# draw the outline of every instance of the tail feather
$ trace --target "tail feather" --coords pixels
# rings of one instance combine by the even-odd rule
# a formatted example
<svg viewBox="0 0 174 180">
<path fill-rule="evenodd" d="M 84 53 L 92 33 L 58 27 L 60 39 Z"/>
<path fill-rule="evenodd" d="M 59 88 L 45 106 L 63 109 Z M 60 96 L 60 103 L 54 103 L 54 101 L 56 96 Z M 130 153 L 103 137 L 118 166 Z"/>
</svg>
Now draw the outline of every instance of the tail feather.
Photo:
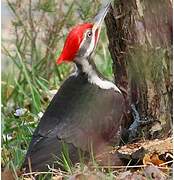
<svg viewBox="0 0 174 180">
<path fill-rule="evenodd" d="M 46 137 L 44 138 L 43 138 L 33 146 L 32 147 L 32 143 L 29 148 L 24 162 L 22 168 L 25 169 L 25 172 L 30 172 L 30 171 L 34 172 L 41 171 L 48 171 L 48 164 L 51 168 L 54 164 L 54 168 L 59 168 L 63 169 L 63 167 L 61 165 L 63 146 L 63 144 L 61 140 L 57 140 L 59 139 L 56 137 Z M 79 152 L 77 148 L 71 144 L 66 144 L 67 150 L 69 154 L 69 158 L 73 164 L 79 162 Z"/>
</svg>

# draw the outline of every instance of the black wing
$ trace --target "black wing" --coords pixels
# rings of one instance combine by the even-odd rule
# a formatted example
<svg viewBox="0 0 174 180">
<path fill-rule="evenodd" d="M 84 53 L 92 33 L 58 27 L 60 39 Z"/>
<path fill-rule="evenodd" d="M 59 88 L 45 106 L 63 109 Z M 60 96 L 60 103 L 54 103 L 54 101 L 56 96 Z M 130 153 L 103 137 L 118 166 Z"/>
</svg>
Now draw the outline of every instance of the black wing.
<svg viewBox="0 0 174 180">
<path fill-rule="evenodd" d="M 81 76 L 73 76 L 66 80 L 52 100 L 42 118 L 38 126 L 35 131 L 31 142 L 29 148 L 26 158 L 32 156 L 34 161 L 40 157 L 37 158 L 37 154 L 45 154 L 49 157 L 45 157 L 44 162 L 50 158 L 51 154 L 56 154 L 58 157 L 60 154 L 60 141 L 62 140 L 74 147 L 74 146 L 86 151 L 88 150 L 89 142 L 92 140 L 97 147 L 99 143 L 103 141 L 109 141 L 114 135 L 115 131 L 116 133 L 120 127 L 120 121 L 123 111 L 123 98 L 121 94 L 117 93 L 113 90 L 103 90 L 96 86 L 89 83 L 85 77 Z M 43 161 L 39 160 L 36 164 Z"/>
</svg>

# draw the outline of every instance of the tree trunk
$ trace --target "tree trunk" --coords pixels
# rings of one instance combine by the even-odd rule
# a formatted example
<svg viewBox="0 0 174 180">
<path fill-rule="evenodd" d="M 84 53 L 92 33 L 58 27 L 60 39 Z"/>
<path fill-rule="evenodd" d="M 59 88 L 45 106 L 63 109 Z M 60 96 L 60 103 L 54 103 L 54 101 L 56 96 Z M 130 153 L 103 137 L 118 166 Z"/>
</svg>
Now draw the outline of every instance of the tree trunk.
<svg viewBox="0 0 174 180">
<path fill-rule="evenodd" d="M 162 0 L 154 1 L 148 0 L 144 1 L 136 0 L 115 0 L 113 8 L 111 8 L 105 20 L 107 28 L 107 32 L 109 41 L 109 49 L 113 62 L 113 69 L 115 77 L 115 83 L 122 89 L 124 89 L 125 98 L 127 106 L 127 113 L 133 112 L 134 121 L 137 119 L 136 125 L 130 126 L 130 122 L 126 124 L 131 130 L 138 127 L 137 124 L 141 126 L 145 122 L 151 122 L 149 127 L 144 129 L 144 133 L 152 137 L 156 131 L 164 131 L 160 134 L 166 135 L 169 131 L 171 127 L 172 117 L 172 2 L 169 0 Z M 140 119 L 141 123 L 138 123 Z"/>
</svg>

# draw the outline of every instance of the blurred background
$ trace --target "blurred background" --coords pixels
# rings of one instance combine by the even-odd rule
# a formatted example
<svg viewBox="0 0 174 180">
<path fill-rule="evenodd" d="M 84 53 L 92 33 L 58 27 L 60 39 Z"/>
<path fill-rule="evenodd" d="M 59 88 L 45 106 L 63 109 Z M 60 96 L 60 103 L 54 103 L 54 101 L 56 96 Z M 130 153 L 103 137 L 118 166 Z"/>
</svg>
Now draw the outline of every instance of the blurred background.
<svg viewBox="0 0 174 180">
<path fill-rule="evenodd" d="M 49 103 L 52 96 L 58 89 L 63 80 L 73 71 L 73 64 L 68 64 L 56 65 L 56 61 L 63 47 L 66 36 L 72 26 L 84 22 L 91 21 L 95 15 L 100 5 L 100 1 L 98 0 L 81 1 L 75 0 L 56 0 L 37 0 L 33 1 L 29 0 L 2 0 L 2 64 L 1 68 L 2 76 L 2 81 L 1 85 L 2 89 L 1 93 L 2 105 L 2 158 L 2 168 L 6 167 L 16 169 L 20 167 L 33 131 L 37 124 L 43 112 Z M 96 50 L 96 54 L 93 55 L 98 68 L 103 75 L 112 80 L 112 64 L 110 55 L 107 46 L 108 46 L 108 42 L 105 28 L 103 28 L 98 46 Z"/>
</svg>

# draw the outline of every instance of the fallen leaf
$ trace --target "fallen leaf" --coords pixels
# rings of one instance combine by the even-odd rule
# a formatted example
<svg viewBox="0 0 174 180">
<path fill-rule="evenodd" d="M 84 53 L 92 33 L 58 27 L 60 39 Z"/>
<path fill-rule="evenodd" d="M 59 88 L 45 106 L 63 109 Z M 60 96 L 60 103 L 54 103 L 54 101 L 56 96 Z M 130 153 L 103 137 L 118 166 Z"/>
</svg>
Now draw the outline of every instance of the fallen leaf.
<svg viewBox="0 0 174 180">
<path fill-rule="evenodd" d="M 166 162 L 164 162 L 164 161 L 159 159 L 159 157 L 157 153 L 153 153 L 152 155 L 146 154 L 145 155 L 143 159 L 143 163 L 144 165 L 148 165 L 152 164 L 158 166 Z"/>
<path fill-rule="evenodd" d="M 4 171 L 3 171 L 1 176 L 2 180 L 15 180 L 13 172 L 9 169 L 7 168 L 5 168 Z"/>
</svg>

